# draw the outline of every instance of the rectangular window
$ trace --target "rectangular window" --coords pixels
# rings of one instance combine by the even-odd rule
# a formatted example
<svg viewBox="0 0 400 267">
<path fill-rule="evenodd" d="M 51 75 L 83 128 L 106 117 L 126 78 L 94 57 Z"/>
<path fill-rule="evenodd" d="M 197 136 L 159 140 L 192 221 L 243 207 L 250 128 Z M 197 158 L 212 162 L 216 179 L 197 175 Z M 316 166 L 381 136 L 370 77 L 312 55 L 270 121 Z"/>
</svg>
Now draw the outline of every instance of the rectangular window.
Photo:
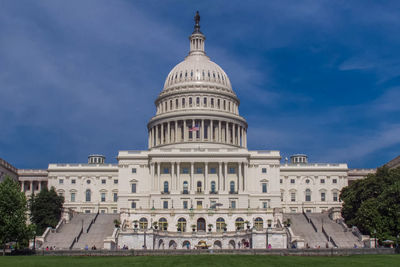
<svg viewBox="0 0 400 267">
<path fill-rule="evenodd" d="M 102 179 L 101 182 L 102 184 L 106 184 L 106 179 Z"/>
<path fill-rule="evenodd" d="M 283 179 L 280 179 L 280 184 L 284 183 L 283 182 Z"/>
<path fill-rule="evenodd" d="M 295 202 L 296 200 L 296 194 L 297 193 L 293 192 L 291 194 L 291 202 Z"/>
<path fill-rule="evenodd" d="M 168 201 L 163 201 L 163 209 L 168 209 Z"/>
<path fill-rule="evenodd" d="M 325 192 L 321 192 L 321 201 L 325 201 L 326 197 L 326 196 Z"/>
<path fill-rule="evenodd" d="M 210 172 L 211 174 L 215 174 L 216 172 L 216 168 L 210 168 Z"/>
<path fill-rule="evenodd" d="M 337 182 L 337 179 L 333 179 L 332 182 L 334 184 L 338 183 Z"/>
<path fill-rule="evenodd" d="M 292 179 L 290 180 L 291 184 L 295 184 L 295 179 Z"/>
<path fill-rule="evenodd" d="M 117 212 L 116 208 L 115 210 L 114 208 L 113 213 L 116 214 Z"/>
<path fill-rule="evenodd" d="M 321 184 L 325 184 L 325 179 L 321 179 L 320 182 Z"/>
<path fill-rule="evenodd" d="M 182 174 L 188 174 L 189 172 L 189 168 L 182 168 Z"/>
<path fill-rule="evenodd" d="M 106 200 L 106 194 L 105 193 L 101 193 L 101 202 L 105 202 Z"/>
<path fill-rule="evenodd" d="M 267 168 L 262 168 L 262 173 L 267 173 Z"/>
<path fill-rule="evenodd" d="M 197 209 L 202 209 L 202 201 L 197 201 Z"/>
<path fill-rule="evenodd" d="M 136 174 L 136 170 L 137 172 L 136 168 L 132 168 L 132 173 L 135 174 Z"/>
<path fill-rule="evenodd" d="M 76 194 L 75 193 L 71 193 L 71 202 L 75 202 L 75 198 Z"/>
<path fill-rule="evenodd" d="M 183 209 L 188 209 L 188 201 L 183 201 Z"/>
<path fill-rule="evenodd" d="M 74 179 L 72 179 L 71 182 L 71 184 L 76 184 L 76 180 Z"/>
<path fill-rule="evenodd" d="M 132 183 L 131 188 L 131 193 L 136 193 L 136 183 Z"/>
<path fill-rule="evenodd" d="M 113 193 L 113 201 L 116 202 L 118 201 L 118 194 L 117 193 Z"/>
<path fill-rule="evenodd" d="M 136 209 L 136 202 L 132 201 L 131 203 L 131 207 L 132 209 Z"/>
<path fill-rule="evenodd" d="M 216 207 L 216 201 L 212 200 L 211 202 L 210 200 L 210 207 L 211 209 L 215 209 Z"/>
<path fill-rule="evenodd" d="M 284 199 L 284 194 L 285 193 L 281 192 L 281 200 L 283 203 Z"/>
<path fill-rule="evenodd" d="M 236 171 L 235 167 L 229 167 L 229 172 L 228 170 L 229 174 L 235 174 L 236 172 Z"/>
<path fill-rule="evenodd" d="M 169 168 L 163 168 L 163 173 L 165 174 L 169 174 Z"/>
<path fill-rule="evenodd" d="M 338 201 L 338 194 L 339 193 L 335 192 L 333 194 L 333 201 L 336 202 Z"/>
<path fill-rule="evenodd" d="M 262 207 L 263 209 L 267 209 L 268 207 L 268 202 L 262 202 Z"/>
<path fill-rule="evenodd" d="M 267 183 L 262 183 L 262 193 L 267 193 Z"/>
<path fill-rule="evenodd" d="M 59 179 L 59 184 L 63 184 L 63 179 Z"/>
<path fill-rule="evenodd" d="M 230 202 L 231 206 L 232 209 L 236 209 L 236 201 L 233 200 Z"/>
<path fill-rule="evenodd" d="M 118 184 L 118 180 L 116 179 L 114 179 L 114 184 Z"/>
<path fill-rule="evenodd" d="M 200 167 L 198 168 L 196 168 L 196 174 L 202 174 L 203 173 L 203 169 Z"/>
</svg>

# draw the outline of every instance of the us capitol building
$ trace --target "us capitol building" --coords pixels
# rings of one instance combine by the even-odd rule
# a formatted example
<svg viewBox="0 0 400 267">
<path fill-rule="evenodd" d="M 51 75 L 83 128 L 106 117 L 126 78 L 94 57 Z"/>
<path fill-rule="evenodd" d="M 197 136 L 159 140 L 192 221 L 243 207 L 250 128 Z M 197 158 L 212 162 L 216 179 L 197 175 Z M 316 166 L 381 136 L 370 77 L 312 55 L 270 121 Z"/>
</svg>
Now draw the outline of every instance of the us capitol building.
<svg viewBox="0 0 400 267">
<path fill-rule="evenodd" d="M 247 150 L 247 121 L 239 112 L 240 102 L 225 71 L 208 57 L 205 50 L 205 36 L 200 30 L 199 17 L 196 13 L 194 30 L 189 39 L 189 53 L 184 60 L 175 66 L 166 77 L 163 89 L 155 101 L 156 113 L 148 122 L 148 151 L 119 151 L 116 164 L 106 164 L 104 155 L 89 155 L 88 164 L 49 164 L 48 170 L 36 171 L 36 176 L 42 179 L 39 183 L 29 182 L 29 177 L 35 176 L 35 170 L 22 170 L 21 189 L 29 194 L 38 189 L 45 180 L 48 187 L 55 187 L 57 192 L 65 197 L 64 210 L 85 214 L 113 214 L 119 218 L 121 224 L 104 243 L 105 249 L 125 245 L 131 248 L 194 248 L 200 241 L 216 248 L 232 248 L 242 247 L 265 248 L 270 245 L 274 248 L 286 248 L 293 237 L 284 226 L 285 214 L 317 213 L 340 210 L 341 204 L 339 197 L 340 190 L 348 184 L 348 164 L 329 164 L 309 163 L 306 155 L 294 155 L 282 165 L 280 151 Z"/>
</svg>

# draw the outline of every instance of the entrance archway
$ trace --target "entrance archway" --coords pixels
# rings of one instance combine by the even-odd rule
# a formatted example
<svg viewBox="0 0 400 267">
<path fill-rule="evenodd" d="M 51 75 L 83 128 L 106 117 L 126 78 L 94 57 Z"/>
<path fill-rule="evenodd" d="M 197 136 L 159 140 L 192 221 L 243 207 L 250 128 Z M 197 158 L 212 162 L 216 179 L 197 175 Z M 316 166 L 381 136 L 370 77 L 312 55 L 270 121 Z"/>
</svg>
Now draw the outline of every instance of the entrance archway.
<svg viewBox="0 0 400 267">
<path fill-rule="evenodd" d="M 200 231 L 205 231 L 206 229 L 206 223 L 204 218 L 199 218 L 197 221 L 197 230 Z"/>
</svg>

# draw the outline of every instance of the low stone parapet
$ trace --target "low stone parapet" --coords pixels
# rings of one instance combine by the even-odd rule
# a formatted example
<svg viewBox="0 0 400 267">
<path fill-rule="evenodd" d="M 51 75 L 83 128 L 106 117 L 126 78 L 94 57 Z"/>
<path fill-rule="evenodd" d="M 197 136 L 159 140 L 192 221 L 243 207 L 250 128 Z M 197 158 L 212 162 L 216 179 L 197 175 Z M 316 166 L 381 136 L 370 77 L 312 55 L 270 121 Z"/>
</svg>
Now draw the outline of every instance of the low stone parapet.
<svg viewBox="0 0 400 267">
<path fill-rule="evenodd" d="M 389 248 L 382 248 L 372 249 L 368 248 L 350 249 L 343 249 L 331 248 L 329 249 L 198 249 L 176 249 L 154 250 L 48 250 L 50 251 L 42 250 L 37 250 L 35 255 L 54 256 L 145 256 L 178 255 L 188 255 L 211 254 L 229 254 L 252 255 L 276 255 L 287 256 L 291 255 L 302 256 L 340 256 L 357 255 L 380 254 L 395 254 L 395 249 Z"/>
</svg>

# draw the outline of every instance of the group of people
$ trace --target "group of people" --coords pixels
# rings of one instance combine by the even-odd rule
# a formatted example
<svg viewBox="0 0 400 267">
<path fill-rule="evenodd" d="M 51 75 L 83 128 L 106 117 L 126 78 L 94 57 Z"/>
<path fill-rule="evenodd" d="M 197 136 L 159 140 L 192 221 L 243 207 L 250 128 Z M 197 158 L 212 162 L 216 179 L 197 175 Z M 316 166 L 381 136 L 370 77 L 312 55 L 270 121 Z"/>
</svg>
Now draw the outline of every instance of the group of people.
<svg viewBox="0 0 400 267">
<path fill-rule="evenodd" d="M 56 246 L 49 246 L 51 247 L 47 246 L 46 249 L 46 251 L 53 250 L 57 249 L 56 248 Z"/>
<path fill-rule="evenodd" d="M 91 250 L 97 250 L 97 248 L 94 244 L 91 248 Z M 89 250 L 89 249 L 88 245 L 85 245 L 85 250 Z"/>
</svg>

